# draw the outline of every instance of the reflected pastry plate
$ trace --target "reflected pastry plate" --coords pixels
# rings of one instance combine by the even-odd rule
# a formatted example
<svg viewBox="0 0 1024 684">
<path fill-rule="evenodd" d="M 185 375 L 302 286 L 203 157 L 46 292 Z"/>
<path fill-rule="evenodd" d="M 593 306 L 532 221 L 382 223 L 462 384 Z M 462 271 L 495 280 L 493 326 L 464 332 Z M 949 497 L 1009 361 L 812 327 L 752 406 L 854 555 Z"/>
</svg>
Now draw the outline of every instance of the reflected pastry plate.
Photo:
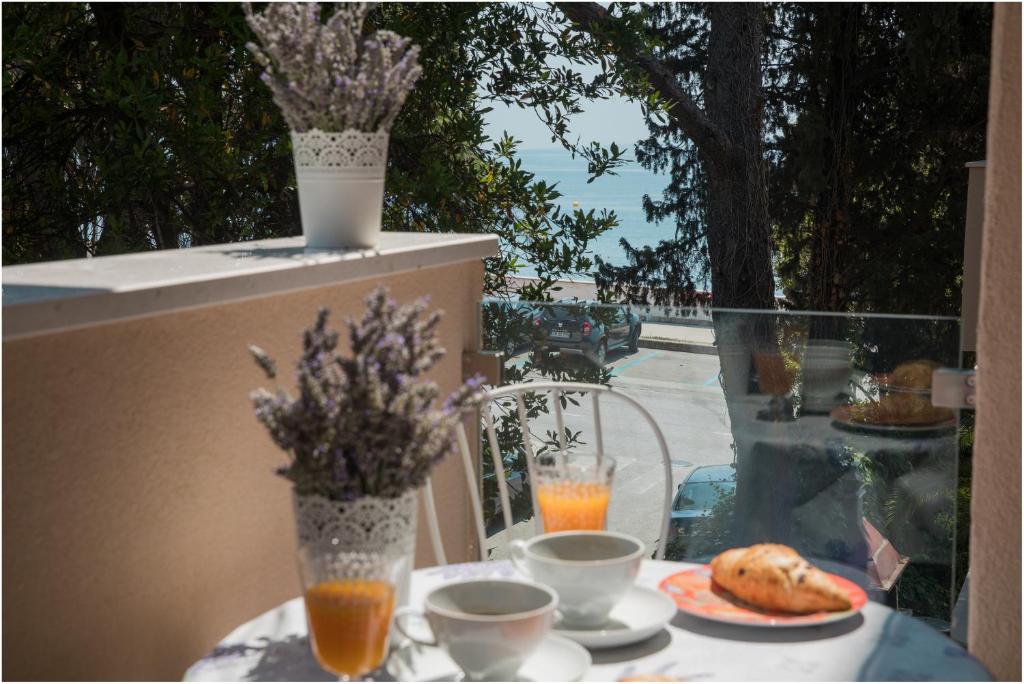
<svg viewBox="0 0 1024 684">
<path fill-rule="evenodd" d="M 918 436 L 933 433 L 942 433 L 955 430 L 957 423 L 955 417 L 942 420 L 937 422 L 910 424 L 889 424 L 869 423 L 853 420 L 851 415 L 850 406 L 841 406 L 832 410 L 829 414 L 835 427 L 846 431 L 867 434 L 874 434 L 890 436 L 906 435 L 911 436 Z"/>
</svg>

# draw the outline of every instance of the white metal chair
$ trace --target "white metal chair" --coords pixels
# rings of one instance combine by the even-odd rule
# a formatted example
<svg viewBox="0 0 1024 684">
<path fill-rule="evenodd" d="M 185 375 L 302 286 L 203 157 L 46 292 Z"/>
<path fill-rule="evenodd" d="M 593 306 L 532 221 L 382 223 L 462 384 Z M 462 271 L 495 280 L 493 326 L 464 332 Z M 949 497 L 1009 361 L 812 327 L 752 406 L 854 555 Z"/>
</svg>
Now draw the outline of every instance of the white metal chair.
<svg viewBox="0 0 1024 684">
<path fill-rule="evenodd" d="M 638 401 L 608 386 L 581 383 L 535 382 L 498 387 L 486 393 L 479 403 L 481 417 L 485 428 L 494 465 L 505 528 L 510 534 L 513 527 L 512 513 L 507 483 L 502 475 L 504 469 L 490 404 L 502 398 L 515 397 L 530 481 L 535 482 L 535 452 L 531 441 L 525 394 L 550 392 L 559 446 L 565 450 L 566 441 L 561 397 L 568 394 L 590 395 L 595 438 L 594 445 L 599 460 L 604 454 L 604 436 L 602 431 L 600 397 L 611 394 L 631 406 L 641 415 L 651 429 L 659 447 L 663 464 L 665 482 L 660 531 L 655 558 L 663 560 L 668 534 L 671 502 L 673 496 L 671 462 L 665 438 L 655 419 Z M 456 436 L 468 486 L 475 522 L 481 559 L 485 553 L 486 545 L 485 523 L 478 489 L 479 483 L 464 425 L 459 424 Z M 442 566 L 447 563 L 441 539 L 431 482 L 428 478 L 423 490 L 423 499 L 431 541 L 437 563 Z M 531 486 L 533 511 L 538 533 L 541 533 L 536 488 Z"/>
</svg>

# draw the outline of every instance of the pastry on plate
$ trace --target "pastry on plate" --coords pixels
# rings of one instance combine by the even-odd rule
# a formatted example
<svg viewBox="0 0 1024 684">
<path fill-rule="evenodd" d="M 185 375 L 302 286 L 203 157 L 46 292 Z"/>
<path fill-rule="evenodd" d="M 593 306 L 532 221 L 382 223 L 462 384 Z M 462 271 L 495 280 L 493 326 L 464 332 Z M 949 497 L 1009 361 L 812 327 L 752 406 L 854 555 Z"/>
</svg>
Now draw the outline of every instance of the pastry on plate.
<svg viewBox="0 0 1024 684">
<path fill-rule="evenodd" d="M 894 390 L 926 391 L 931 389 L 933 371 L 941 365 L 936 362 L 927 360 L 916 360 L 900 364 L 891 372 L 882 376 L 882 384 L 888 388 Z"/>
<path fill-rule="evenodd" d="M 839 611 L 851 609 L 851 603 L 847 595 L 822 571 L 812 565 L 791 548 L 780 544 L 758 544 L 753 546 L 728 550 L 718 555 L 711 561 L 712 577 L 715 582 L 741 600 L 763 610 L 803 614 L 824 611 Z"/>
<path fill-rule="evenodd" d="M 949 408 L 933 406 L 929 397 L 915 394 L 888 394 L 875 401 L 862 402 L 849 408 L 849 422 L 871 425 L 898 426 L 912 426 L 931 425 L 950 420 L 955 416 Z"/>
</svg>

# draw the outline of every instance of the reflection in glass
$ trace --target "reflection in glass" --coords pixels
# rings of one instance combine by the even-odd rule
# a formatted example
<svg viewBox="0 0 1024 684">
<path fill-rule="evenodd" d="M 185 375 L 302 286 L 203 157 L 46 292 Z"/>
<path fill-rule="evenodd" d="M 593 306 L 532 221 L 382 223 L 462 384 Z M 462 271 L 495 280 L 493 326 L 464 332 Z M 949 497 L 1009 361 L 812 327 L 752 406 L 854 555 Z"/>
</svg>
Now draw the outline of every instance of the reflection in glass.
<svg viewBox="0 0 1024 684">
<path fill-rule="evenodd" d="M 702 315 L 654 307 L 631 307 L 643 332 L 634 345 L 622 345 L 597 365 L 560 354 L 542 360 L 521 351 L 506 362 L 507 383 L 546 379 L 608 383 L 637 399 L 656 416 L 668 441 L 674 465 L 672 515 L 667 558 L 704 561 L 724 549 L 764 541 L 784 542 L 828 570 L 862 583 L 874 600 L 947 622 L 959 568 L 953 567 L 956 548 L 960 416 L 954 411 L 931 404 L 930 379 L 935 367 L 959 367 L 959 321 L 949 318 L 822 314 L 776 311 L 711 311 L 710 331 Z M 650 493 L 663 485 L 663 473 L 649 465 L 656 457 L 637 426 L 618 420 L 610 409 L 605 417 L 606 449 L 613 443 L 621 464 L 607 525 L 652 543 L 657 511 L 650 510 Z M 579 303 L 535 304 L 490 302 L 484 306 L 484 335 L 497 350 L 506 342 L 495 324 L 503 315 L 523 318 L 527 330 L 543 308 L 571 311 Z M 507 479 L 525 497 L 531 496 L 512 415 L 501 447 L 509 467 Z M 586 303 L 592 321 L 614 321 L 625 306 Z M 589 425 L 571 425 L 571 406 L 565 427 L 580 444 L 593 443 Z M 552 409 L 539 399 L 532 407 L 541 425 Z M 555 444 L 555 432 L 542 430 L 534 437 L 536 445 Z M 531 515 L 524 504 L 517 521 Z M 710 478 L 703 471 L 725 468 Z"/>
</svg>

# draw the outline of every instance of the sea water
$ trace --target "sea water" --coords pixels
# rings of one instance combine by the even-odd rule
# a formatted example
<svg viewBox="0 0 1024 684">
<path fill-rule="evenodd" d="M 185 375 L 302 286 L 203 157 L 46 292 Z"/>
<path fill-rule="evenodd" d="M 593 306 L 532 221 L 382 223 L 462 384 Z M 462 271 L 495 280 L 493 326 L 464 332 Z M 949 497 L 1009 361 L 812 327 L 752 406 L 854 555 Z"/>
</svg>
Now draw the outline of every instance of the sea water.
<svg viewBox="0 0 1024 684">
<path fill-rule="evenodd" d="M 525 149 L 519 151 L 524 170 L 535 174 L 534 180 L 555 184 L 562 195 L 555 203 L 567 212 L 577 209 L 585 211 L 594 210 L 598 216 L 603 208 L 616 213 L 618 225 L 589 243 L 588 254 L 593 259 L 596 255 L 616 266 L 628 265 L 628 260 L 619 240 L 625 238 L 634 249 L 646 246 L 655 247 L 659 242 L 674 239 L 675 221 L 671 218 L 658 222 L 648 222 L 643 207 L 643 199 L 645 195 L 658 202 L 670 179 L 667 174 L 658 174 L 643 168 L 637 162 L 632 161 L 616 169 L 616 175 L 605 174 L 588 184 L 587 162 L 579 158 L 573 159 L 569 153 L 560 148 L 554 149 Z M 591 272 L 566 275 L 567 280 L 588 283 L 594 282 Z M 526 277 L 536 277 L 534 265 L 528 265 L 515 275 Z M 782 297 L 785 293 L 780 289 L 775 289 L 775 297 Z M 778 285 L 778 274 L 774 280 Z"/>
<path fill-rule="evenodd" d="M 633 247 L 656 246 L 659 241 L 672 239 L 674 235 L 674 221 L 648 222 L 643 207 L 643 196 L 648 195 L 654 200 L 659 200 L 669 180 L 668 175 L 652 173 L 634 161 L 616 169 L 616 175 L 604 174 L 588 184 L 587 162 L 579 157 L 574 159 L 563 148 L 520 150 L 524 171 L 535 174 L 534 180 L 554 184 L 562 195 L 556 202 L 564 212 L 580 209 L 585 212 L 593 209 L 598 216 L 602 209 L 615 212 L 619 225 L 589 243 L 590 258 L 597 256 L 614 265 L 625 265 L 629 263 L 620 244 L 620 239 L 625 238 Z M 527 276 L 537 275 L 532 265 L 516 275 Z M 578 274 L 574 279 L 590 280 L 590 274 Z"/>
</svg>

